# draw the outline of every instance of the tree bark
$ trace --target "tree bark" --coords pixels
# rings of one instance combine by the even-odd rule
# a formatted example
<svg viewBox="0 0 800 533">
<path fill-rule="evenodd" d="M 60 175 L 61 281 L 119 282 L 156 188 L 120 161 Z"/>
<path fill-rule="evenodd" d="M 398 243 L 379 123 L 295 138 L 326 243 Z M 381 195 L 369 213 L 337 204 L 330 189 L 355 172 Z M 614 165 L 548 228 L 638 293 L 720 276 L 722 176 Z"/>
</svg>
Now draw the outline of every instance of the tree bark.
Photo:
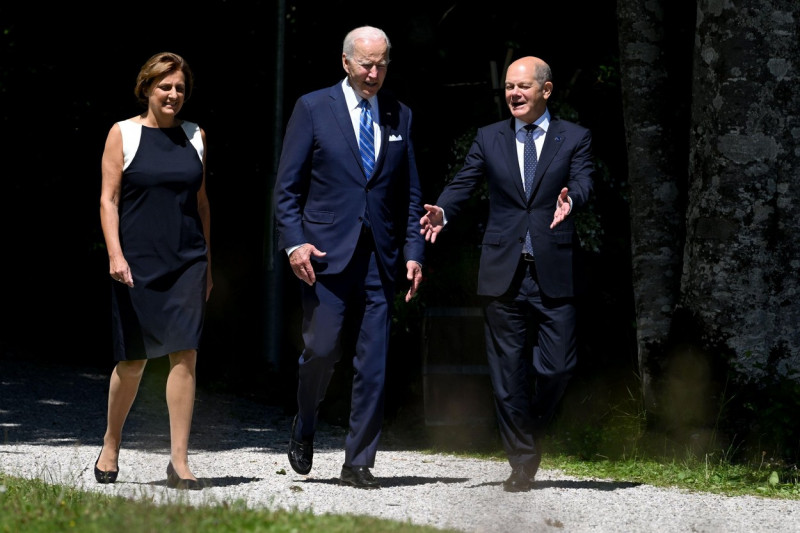
<svg viewBox="0 0 800 533">
<path fill-rule="evenodd" d="M 667 343 L 672 324 L 672 316 L 678 301 L 682 250 L 684 242 L 683 201 L 681 190 L 685 190 L 687 160 L 685 139 L 687 107 L 689 86 L 676 71 L 670 71 L 670 63 L 680 63 L 681 58 L 671 58 L 670 36 L 666 35 L 664 7 L 667 1 L 619 0 L 617 6 L 619 34 L 621 85 L 627 145 L 631 212 L 632 278 L 635 305 L 639 367 L 645 408 L 652 412 L 659 411 L 659 399 L 655 388 L 667 359 Z M 682 85 L 686 87 L 684 94 L 680 94 Z"/>
<path fill-rule="evenodd" d="M 800 80 L 798 76 L 800 5 L 796 0 L 698 0 L 692 93 L 687 238 L 683 265 L 681 309 L 699 329 L 702 348 L 729 360 L 736 380 L 751 382 L 766 378 L 800 380 L 800 284 L 797 277 L 800 270 L 800 147 Z"/>
</svg>

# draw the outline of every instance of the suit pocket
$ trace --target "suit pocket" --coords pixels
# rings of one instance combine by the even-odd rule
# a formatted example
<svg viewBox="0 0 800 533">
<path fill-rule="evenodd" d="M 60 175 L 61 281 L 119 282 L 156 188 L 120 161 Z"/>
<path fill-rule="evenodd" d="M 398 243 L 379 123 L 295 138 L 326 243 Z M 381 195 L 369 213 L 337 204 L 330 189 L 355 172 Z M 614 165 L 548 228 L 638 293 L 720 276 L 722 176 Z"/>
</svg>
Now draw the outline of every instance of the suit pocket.
<svg viewBox="0 0 800 533">
<path fill-rule="evenodd" d="M 485 246 L 500 246 L 503 242 L 503 235 L 499 233 L 492 233 L 486 232 L 483 237 L 482 244 Z"/>
<path fill-rule="evenodd" d="M 329 224 L 333 223 L 334 219 L 334 213 L 329 211 L 309 210 L 305 210 L 303 214 L 303 222 L 325 224 Z"/>
<path fill-rule="evenodd" d="M 553 231 L 551 238 L 552 242 L 559 246 L 568 246 L 573 244 L 574 232 L 572 231 Z"/>
</svg>

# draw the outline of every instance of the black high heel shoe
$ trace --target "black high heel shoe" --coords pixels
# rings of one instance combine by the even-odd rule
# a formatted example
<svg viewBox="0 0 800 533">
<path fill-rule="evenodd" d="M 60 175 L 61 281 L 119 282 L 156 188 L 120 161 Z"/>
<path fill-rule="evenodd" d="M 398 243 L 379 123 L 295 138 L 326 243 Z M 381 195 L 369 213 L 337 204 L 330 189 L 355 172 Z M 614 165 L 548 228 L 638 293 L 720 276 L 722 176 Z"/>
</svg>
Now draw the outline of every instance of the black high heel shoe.
<svg viewBox="0 0 800 533">
<path fill-rule="evenodd" d="M 117 462 L 117 467 L 116 471 L 104 471 L 99 469 L 97 465 L 102 454 L 102 446 L 101 451 L 95 463 L 94 468 L 94 474 L 97 482 L 101 484 L 113 484 L 116 480 L 119 472 L 118 459 Z"/>
<path fill-rule="evenodd" d="M 170 461 L 166 470 L 167 476 L 167 487 L 182 490 L 201 490 L 203 487 L 201 483 L 197 480 L 191 479 L 184 479 L 179 477 Z"/>
</svg>

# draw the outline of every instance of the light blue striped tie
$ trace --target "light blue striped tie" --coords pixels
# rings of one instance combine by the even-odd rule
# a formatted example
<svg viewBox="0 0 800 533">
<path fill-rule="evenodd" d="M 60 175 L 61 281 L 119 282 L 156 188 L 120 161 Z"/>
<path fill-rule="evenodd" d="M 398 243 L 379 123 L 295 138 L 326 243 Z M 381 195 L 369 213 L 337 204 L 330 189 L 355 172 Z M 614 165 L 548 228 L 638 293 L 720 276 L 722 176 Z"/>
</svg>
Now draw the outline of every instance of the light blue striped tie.
<svg viewBox="0 0 800 533">
<path fill-rule="evenodd" d="M 370 102 L 366 99 L 362 99 L 361 104 L 362 109 L 360 117 L 360 124 L 359 147 L 362 160 L 367 179 L 369 179 L 373 173 L 375 162 L 375 155 L 373 129 L 373 123 Z"/>
</svg>

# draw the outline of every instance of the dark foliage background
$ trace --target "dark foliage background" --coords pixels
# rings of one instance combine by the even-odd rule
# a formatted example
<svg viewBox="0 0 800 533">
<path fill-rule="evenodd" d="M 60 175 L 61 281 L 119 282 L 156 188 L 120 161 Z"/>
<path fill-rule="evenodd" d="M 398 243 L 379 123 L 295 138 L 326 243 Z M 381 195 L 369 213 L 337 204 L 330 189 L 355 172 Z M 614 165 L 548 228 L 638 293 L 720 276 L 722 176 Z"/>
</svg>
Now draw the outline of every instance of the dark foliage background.
<svg viewBox="0 0 800 533">
<path fill-rule="evenodd" d="M 341 41 L 348 30 L 363 23 L 382 27 L 393 41 L 392 62 L 385 86 L 413 108 L 415 115 L 415 144 L 427 201 L 433 201 L 458 166 L 475 128 L 508 116 L 501 87 L 507 60 L 534 54 L 550 62 L 555 75 L 552 108 L 593 130 L 597 160 L 603 172 L 597 186 L 593 225 L 588 228 L 591 290 L 583 305 L 581 366 L 575 389 L 589 395 L 581 383 L 592 382 L 594 389 L 611 387 L 635 374 L 627 205 L 625 195 L 625 146 L 619 90 L 616 80 L 617 40 L 614 1 L 520 5 L 433 1 L 396 4 L 375 3 L 358 16 L 351 2 L 226 2 L 214 0 L 197 7 L 175 9 L 109 4 L 98 10 L 82 4 L 0 6 L 0 119 L 2 123 L 2 179 L 0 183 L 0 223 L 3 239 L 4 320 L 0 321 L 0 357 L 34 357 L 94 364 L 110 369 L 107 261 L 99 225 L 100 158 L 110 125 L 139 112 L 132 90 L 139 67 L 152 54 L 166 49 L 184 55 L 195 70 L 196 90 L 181 115 L 204 126 L 209 139 L 208 186 L 212 209 L 212 242 L 215 280 L 198 370 L 200 385 L 229 387 L 292 407 L 294 367 L 300 348 L 296 299 L 297 281 L 287 272 L 285 256 L 272 248 L 269 203 L 281 132 L 298 95 L 341 81 Z M 457 229 L 430 249 L 425 286 L 413 305 L 399 307 L 390 364 L 388 414 L 419 407 L 426 340 L 422 332 L 428 308 L 473 305 L 477 239 L 485 203 L 477 197 L 474 225 Z M 337 400 L 345 401 L 347 370 L 341 370 L 329 396 L 332 417 Z M 285 35 L 278 40 L 281 9 L 285 9 Z M 281 71 L 275 54 L 286 58 Z"/>
</svg>

